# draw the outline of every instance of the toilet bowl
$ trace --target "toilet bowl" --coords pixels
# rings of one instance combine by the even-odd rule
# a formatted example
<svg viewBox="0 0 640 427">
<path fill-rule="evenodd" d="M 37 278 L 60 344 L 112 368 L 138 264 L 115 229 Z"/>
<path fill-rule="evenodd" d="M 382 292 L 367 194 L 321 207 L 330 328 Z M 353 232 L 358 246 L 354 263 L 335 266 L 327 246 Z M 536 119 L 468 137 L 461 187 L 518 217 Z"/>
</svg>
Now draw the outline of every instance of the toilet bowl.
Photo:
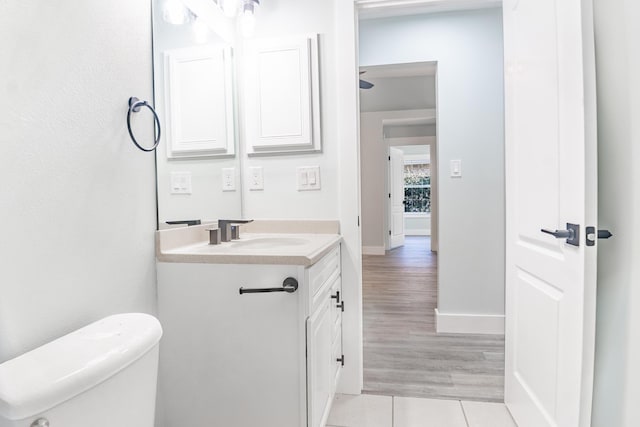
<svg viewBox="0 0 640 427">
<path fill-rule="evenodd" d="M 152 427 L 154 423 L 159 341 L 163 330 L 155 317 L 139 313 L 130 313 L 109 316 L 9 361 L 0 364 L 0 427 Z"/>
</svg>

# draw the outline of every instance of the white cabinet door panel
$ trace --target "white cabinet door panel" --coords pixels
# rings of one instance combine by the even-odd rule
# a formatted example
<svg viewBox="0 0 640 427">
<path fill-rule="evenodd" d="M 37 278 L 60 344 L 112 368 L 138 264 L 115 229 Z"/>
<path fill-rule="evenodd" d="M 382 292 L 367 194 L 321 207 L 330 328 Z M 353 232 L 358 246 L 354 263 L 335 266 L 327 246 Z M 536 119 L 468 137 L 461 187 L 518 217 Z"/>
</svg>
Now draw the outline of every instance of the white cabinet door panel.
<svg viewBox="0 0 640 427">
<path fill-rule="evenodd" d="M 235 122 L 234 118 L 232 62 L 230 49 L 198 48 L 187 48 L 165 52 L 165 92 L 168 157 L 190 157 L 220 155 L 233 155 L 235 151 Z"/>
<path fill-rule="evenodd" d="M 317 151 L 321 149 L 318 53 L 317 35 L 291 37 L 280 39 L 264 39 L 251 42 L 246 47 L 245 80 L 245 101 L 247 148 L 249 154 L 282 152 Z"/>
<path fill-rule="evenodd" d="M 307 383 L 309 400 L 308 405 L 308 427 L 319 427 L 324 426 L 329 412 L 333 390 L 334 366 L 332 362 L 332 337 L 333 325 L 330 308 L 331 300 L 326 292 L 326 301 L 307 321 Z"/>
</svg>

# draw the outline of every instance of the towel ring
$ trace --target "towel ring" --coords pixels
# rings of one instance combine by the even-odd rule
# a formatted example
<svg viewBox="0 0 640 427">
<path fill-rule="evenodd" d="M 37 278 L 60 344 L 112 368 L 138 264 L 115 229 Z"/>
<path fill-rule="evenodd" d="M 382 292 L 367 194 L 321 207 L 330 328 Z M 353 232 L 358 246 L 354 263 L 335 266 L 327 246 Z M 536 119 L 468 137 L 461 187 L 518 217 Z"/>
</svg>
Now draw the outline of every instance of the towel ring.
<svg viewBox="0 0 640 427">
<path fill-rule="evenodd" d="M 127 125 L 129 134 L 133 142 L 139 149 L 143 151 L 148 152 L 154 151 L 157 147 L 160 141 L 161 135 L 161 126 L 159 118 L 156 112 L 152 106 L 146 101 L 139 100 L 137 97 L 130 97 L 128 103 L 129 101 L 129 107 L 127 115 Z M 140 145 L 137 141 L 133 133 L 131 126 L 131 112 L 138 113 L 143 106 L 147 107 L 152 113 L 154 117 L 155 123 L 156 128 L 157 126 L 157 135 L 154 144 L 151 148 L 146 148 Z"/>
</svg>

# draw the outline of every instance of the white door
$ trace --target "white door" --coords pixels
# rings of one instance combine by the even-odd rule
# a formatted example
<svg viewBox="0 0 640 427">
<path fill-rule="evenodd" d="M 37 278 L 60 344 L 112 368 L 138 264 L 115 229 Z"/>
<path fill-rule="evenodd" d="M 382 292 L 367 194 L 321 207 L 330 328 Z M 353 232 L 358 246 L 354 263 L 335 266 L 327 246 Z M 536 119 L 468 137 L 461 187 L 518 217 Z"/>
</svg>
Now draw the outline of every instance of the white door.
<svg viewBox="0 0 640 427">
<path fill-rule="evenodd" d="M 389 244 L 389 249 L 391 249 L 404 245 L 405 234 L 404 233 L 404 156 L 401 150 L 390 146 L 389 151 Z"/>
<path fill-rule="evenodd" d="M 504 17 L 506 106 L 506 217 L 507 221 L 506 296 L 506 355 L 505 402 L 520 427 L 586 427 L 590 425 L 595 326 L 595 300 L 596 246 L 585 246 L 585 226 L 597 226 L 596 196 L 597 184 L 596 157 L 594 54 L 591 6 L 587 0 L 504 0 Z M 579 225 L 579 242 L 577 246 L 567 244 L 565 240 L 543 233 L 540 229 L 565 230 L 568 222 Z"/>
</svg>

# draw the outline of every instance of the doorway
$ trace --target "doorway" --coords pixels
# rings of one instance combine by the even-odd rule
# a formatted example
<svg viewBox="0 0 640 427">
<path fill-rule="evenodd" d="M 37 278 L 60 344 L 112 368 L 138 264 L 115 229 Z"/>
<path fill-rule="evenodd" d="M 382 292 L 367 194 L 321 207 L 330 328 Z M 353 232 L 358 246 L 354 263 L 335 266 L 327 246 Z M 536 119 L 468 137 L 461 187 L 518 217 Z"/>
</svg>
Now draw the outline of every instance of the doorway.
<svg viewBox="0 0 640 427">
<path fill-rule="evenodd" d="M 366 21 L 360 23 L 361 77 L 373 87 L 360 90 L 361 120 L 361 172 L 363 259 L 364 392 L 396 396 L 503 402 L 504 374 L 504 137 L 503 133 L 501 38 L 492 36 L 501 31 L 500 9 Z M 405 225 L 399 225 L 398 217 L 406 221 L 412 212 L 398 211 L 397 194 L 401 191 L 405 209 L 412 202 L 407 188 L 394 188 L 394 170 L 398 176 L 397 158 L 404 156 L 399 147 L 421 143 L 434 151 L 428 155 L 441 167 L 429 173 L 429 180 L 418 180 L 416 187 L 430 185 L 429 196 L 439 195 L 443 203 L 433 203 L 430 214 L 441 221 L 429 227 L 431 235 L 410 236 Z M 423 34 L 423 27 L 447 28 L 448 34 L 456 33 L 462 41 L 455 53 L 455 44 L 435 30 Z M 399 55 L 398 50 L 406 57 L 423 55 L 425 62 L 386 63 Z M 407 27 L 414 27 L 412 35 L 421 34 L 422 43 L 410 43 Z M 477 232 L 489 226 L 494 235 Z M 388 170 L 386 177 L 380 178 L 381 166 Z M 426 188 L 414 188 L 414 193 L 427 193 Z M 398 45 L 393 48 L 388 40 L 395 40 Z"/>
<path fill-rule="evenodd" d="M 493 87 L 492 93 L 505 91 L 506 107 L 503 115 L 506 145 L 505 166 L 494 170 L 510 176 L 506 190 L 507 257 L 502 268 L 496 269 L 507 281 L 507 370 L 506 403 L 521 426 L 548 425 L 586 426 L 590 424 L 595 313 L 595 257 L 598 246 L 589 232 L 597 221 L 596 199 L 595 86 L 593 32 L 593 15 L 589 2 L 527 2 L 511 1 L 435 2 L 427 1 L 356 0 L 335 6 L 340 52 L 338 87 L 345 93 L 343 107 L 339 109 L 341 135 L 358 141 L 357 130 L 350 114 L 357 112 L 357 96 L 350 94 L 358 56 L 363 64 L 380 64 L 380 55 L 391 55 L 394 63 L 420 59 L 405 53 L 416 46 L 433 47 L 423 36 L 431 28 L 404 21 L 402 28 L 416 33 L 408 41 L 398 46 L 394 37 L 379 34 L 368 50 L 358 43 L 358 25 L 362 31 L 365 11 L 384 17 L 386 27 L 397 25 L 395 15 L 410 15 L 409 21 L 418 19 L 418 9 L 449 7 L 464 8 L 506 4 L 497 25 L 499 38 L 504 34 L 505 49 L 499 53 L 506 65 L 505 84 Z M 360 213 L 360 200 L 356 184 L 341 193 L 341 218 L 346 226 L 345 251 L 359 255 L 361 231 L 350 225 L 353 212 Z M 436 327 L 452 328 L 477 326 L 484 329 L 505 327 L 505 316 L 470 316 L 466 313 L 440 313 Z M 491 109 L 480 97 L 469 97 L 476 116 L 444 118 L 444 106 L 440 103 L 440 137 L 463 130 Z M 488 235 L 496 242 L 505 241 L 496 228 L 486 226 L 464 234 L 473 250 L 466 252 L 481 255 L 493 251 L 486 246 Z M 358 142 L 341 145 L 341 152 L 349 160 L 340 169 L 342 178 L 358 183 L 356 176 L 363 159 L 357 159 Z M 352 262 L 347 253 L 343 256 L 345 277 L 357 279 L 351 287 L 346 280 L 345 295 L 361 301 L 361 287 L 358 261 Z M 354 370 L 347 372 L 344 391 L 358 394 L 361 388 L 362 355 L 354 350 Z M 473 209 L 457 209 L 477 216 L 492 205 L 491 192 L 477 191 L 479 201 Z M 465 177 L 469 176 L 469 160 L 451 157 L 461 162 L 442 162 L 445 153 L 439 153 L 441 163 Z M 445 56 L 453 50 L 451 44 L 467 39 L 458 31 L 448 26 L 449 50 L 440 52 Z M 464 84 L 455 87 L 443 84 L 439 79 L 439 88 L 451 94 L 470 94 Z M 562 265 L 563 270 L 529 262 L 539 255 Z M 441 236 L 439 251 L 440 281 L 444 280 L 443 264 L 447 250 Z M 487 137 L 481 130 L 496 129 L 495 123 L 479 121 L 475 136 Z M 346 328 L 346 337 L 361 336 L 361 320 Z M 582 227 L 580 242 L 559 239 Z M 472 290 L 464 297 L 467 302 L 488 302 Z M 483 64 L 487 53 L 486 49 L 466 49 L 468 53 L 480 55 Z M 537 302 L 547 303 L 546 310 L 532 309 L 534 294 Z M 484 71 L 476 63 L 456 70 Z M 545 280 L 550 283 L 558 281 L 555 292 L 542 285 Z M 446 299 L 442 287 L 437 297 L 439 308 Z M 439 70 L 439 77 L 447 77 L 446 68 L 454 72 L 457 68 L 444 67 Z M 469 264 L 458 264 L 459 273 L 469 272 Z M 491 275 L 493 269 L 488 269 L 476 277 L 483 279 Z M 549 31 L 540 37 L 541 20 Z M 541 221 L 552 235 L 541 233 Z M 545 340 L 554 342 L 558 347 L 549 348 Z M 468 78 L 466 83 L 479 81 L 477 76 Z M 486 244 L 484 249 L 475 250 L 478 243 Z M 567 220 L 578 226 L 569 228 Z M 475 159 L 485 158 L 480 151 Z M 514 382 L 525 386 L 515 389 Z M 440 214 L 441 223 L 448 216 Z"/>
</svg>

